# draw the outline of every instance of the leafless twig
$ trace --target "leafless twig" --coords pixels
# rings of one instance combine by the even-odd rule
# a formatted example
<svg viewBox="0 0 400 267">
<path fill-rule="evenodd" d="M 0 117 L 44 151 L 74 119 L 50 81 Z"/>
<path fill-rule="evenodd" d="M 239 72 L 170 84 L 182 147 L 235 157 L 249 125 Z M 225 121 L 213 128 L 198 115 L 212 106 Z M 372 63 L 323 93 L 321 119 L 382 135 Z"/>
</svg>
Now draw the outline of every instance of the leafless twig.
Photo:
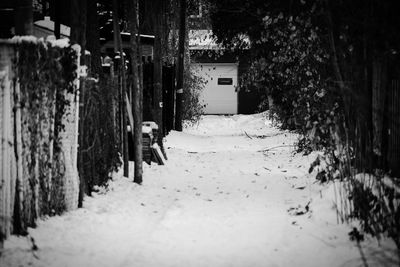
<svg viewBox="0 0 400 267">
<path fill-rule="evenodd" d="M 278 145 L 280 146 L 276 146 L 272 147 L 257 151 L 258 152 L 267 152 L 274 149 L 284 147 L 293 147 L 293 145 Z"/>
<path fill-rule="evenodd" d="M 248 134 L 245 130 L 244 132 L 248 138 L 253 139 L 249 134 L 248 136 Z"/>
</svg>

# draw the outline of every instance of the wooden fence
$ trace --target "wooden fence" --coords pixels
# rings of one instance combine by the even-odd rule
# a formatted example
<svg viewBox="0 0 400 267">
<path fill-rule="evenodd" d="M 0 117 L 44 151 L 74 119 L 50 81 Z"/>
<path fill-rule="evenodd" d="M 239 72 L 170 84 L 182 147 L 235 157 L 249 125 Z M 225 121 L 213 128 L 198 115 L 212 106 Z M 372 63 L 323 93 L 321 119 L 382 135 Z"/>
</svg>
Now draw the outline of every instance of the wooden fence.
<svg viewBox="0 0 400 267">
<path fill-rule="evenodd" d="M 15 190 L 12 190 L 15 186 L 17 178 L 17 160 L 14 151 L 14 141 L 13 130 L 14 113 L 12 112 L 13 102 L 13 93 L 11 84 L 12 80 L 11 60 L 13 51 L 9 46 L 0 46 L 0 118 L 0 136 L 1 140 L 0 147 L 0 161 L 1 167 L 0 178 L 0 239 L 4 239 L 10 234 L 11 228 L 13 206 L 15 197 Z"/>
<path fill-rule="evenodd" d="M 388 148 L 387 159 L 390 171 L 392 169 L 393 174 L 400 178 L 400 80 L 392 80 L 389 89 L 390 87 L 388 98 L 388 121 L 387 126 Z"/>
<path fill-rule="evenodd" d="M 45 214 L 54 214 L 77 207 L 79 186 L 79 180 L 77 168 L 77 147 L 79 103 L 77 72 L 79 65 L 79 46 L 71 47 L 62 42 L 52 41 L 44 41 L 31 38 L 22 38 L 10 40 L 0 40 L 0 167 L 0 243 L 12 233 L 21 234 L 26 233 L 28 227 L 34 226 L 37 218 Z"/>
</svg>

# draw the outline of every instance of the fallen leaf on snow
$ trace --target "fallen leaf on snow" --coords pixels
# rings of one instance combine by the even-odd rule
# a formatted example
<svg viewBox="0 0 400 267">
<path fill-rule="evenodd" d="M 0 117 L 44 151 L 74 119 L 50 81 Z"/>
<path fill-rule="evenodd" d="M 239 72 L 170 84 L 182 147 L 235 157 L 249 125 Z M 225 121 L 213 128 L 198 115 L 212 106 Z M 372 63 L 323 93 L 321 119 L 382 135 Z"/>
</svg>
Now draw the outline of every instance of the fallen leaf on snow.
<svg viewBox="0 0 400 267">
<path fill-rule="evenodd" d="M 300 204 L 298 207 L 292 207 L 287 210 L 290 215 L 294 216 L 298 216 L 303 215 L 309 212 L 310 211 L 309 207 L 310 203 L 309 201 L 306 206 L 302 207 Z"/>
</svg>

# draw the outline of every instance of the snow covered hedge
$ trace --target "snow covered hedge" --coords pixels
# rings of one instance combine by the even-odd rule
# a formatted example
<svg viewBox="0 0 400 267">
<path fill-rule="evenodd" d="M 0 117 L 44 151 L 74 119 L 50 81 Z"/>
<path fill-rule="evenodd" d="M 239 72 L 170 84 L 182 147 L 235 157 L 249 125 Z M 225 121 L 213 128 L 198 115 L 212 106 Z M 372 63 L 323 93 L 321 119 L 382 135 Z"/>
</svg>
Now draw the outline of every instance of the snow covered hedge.
<svg viewBox="0 0 400 267">
<path fill-rule="evenodd" d="M 70 47 L 66 41 L 57 41 L 38 39 L 31 37 L 20 37 L 10 40 L 0 40 L 0 82 L 1 96 L 0 101 L 2 109 L 0 116 L 2 122 L 0 127 L 3 140 L 1 150 L 2 169 L 1 178 L 4 182 L 0 187 L 0 218 L 1 224 L 0 233 L 2 240 L 11 233 L 22 234 L 26 232 L 27 227 L 35 226 L 35 221 L 39 216 L 58 214 L 65 210 L 76 207 L 79 187 L 79 181 L 76 165 L 77 143 L 78 99 L 77 91 L 78 85 L 77 74 L 79 47 Z"/>
</svg>

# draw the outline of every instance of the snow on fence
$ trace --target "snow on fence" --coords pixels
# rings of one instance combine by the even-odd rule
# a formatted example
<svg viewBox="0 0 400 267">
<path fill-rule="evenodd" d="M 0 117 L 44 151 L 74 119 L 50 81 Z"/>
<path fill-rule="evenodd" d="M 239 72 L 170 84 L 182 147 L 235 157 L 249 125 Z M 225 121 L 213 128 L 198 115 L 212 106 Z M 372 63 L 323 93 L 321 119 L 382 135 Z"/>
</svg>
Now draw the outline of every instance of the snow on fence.
<svg viewBox="0 0 400 267">
<path fill-rule="evenodd" d="M 64 42 L 39 39 L 32 37 L 25 37 L 9 40 L 0 40 L 0 165 L 0 243 L 12 233 L 21 234 L 26 233 L 27 227 L 35 225 L 35 221 L 39 216 L 47 214 L 57 214 L 77 207 L 79 187 L 79 180 L 77 168 L 77 146 L 79 102 L 77 74 L 80 50 L 79 46 L 73 47 Z"/>
</svg>

